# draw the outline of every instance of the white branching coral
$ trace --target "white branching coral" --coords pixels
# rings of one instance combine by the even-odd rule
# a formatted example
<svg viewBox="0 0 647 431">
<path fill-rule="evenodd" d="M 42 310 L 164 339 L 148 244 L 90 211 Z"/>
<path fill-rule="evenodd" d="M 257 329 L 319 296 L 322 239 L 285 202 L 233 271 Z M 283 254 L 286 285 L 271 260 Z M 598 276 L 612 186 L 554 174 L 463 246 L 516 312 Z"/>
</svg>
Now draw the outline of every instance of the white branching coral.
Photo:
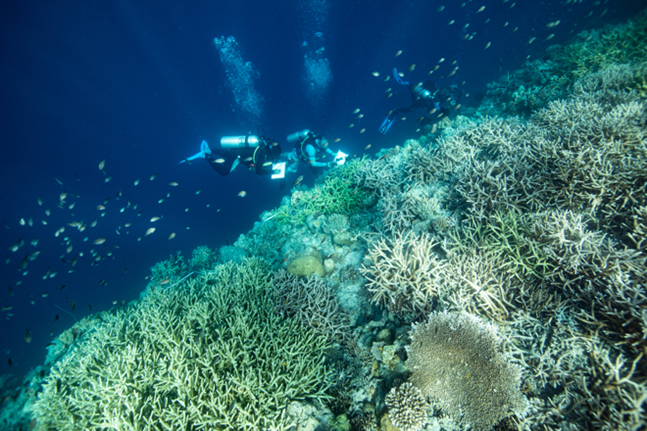
<svg viewBox="0 0 647 431">
<path fill-rule="evenodd" d="M 405 234 L 397 234 L 392 241 L 382 238 L 370 249 L 370 256 L 374 264 L 371 268 L 362 267 L 361 271 L 367 277 L 367 288 L 373 295 L 373 302 L 387 306 L 392 313 L 402 315 L 410 313 L 417 315 L 431 311 L 434 299 L 438 297 L 440 288 L 445 278 L 445 263 L 431 251 L 437 244 L 432 236 L 424 233 L 418 236 L 410 231 Z"/>
<path fill-rule="evenodd" d="M 418 431 L 422 429 L 427 422 L 427 410 L 429 405 L 425 397 L 421 391 L 409 382 L 406 382 L 396 388 L 391 389 L 385 398 L 385 403 L 389 408 L 388 416 L 391 422 L 399 431 Z"/>
</svg>

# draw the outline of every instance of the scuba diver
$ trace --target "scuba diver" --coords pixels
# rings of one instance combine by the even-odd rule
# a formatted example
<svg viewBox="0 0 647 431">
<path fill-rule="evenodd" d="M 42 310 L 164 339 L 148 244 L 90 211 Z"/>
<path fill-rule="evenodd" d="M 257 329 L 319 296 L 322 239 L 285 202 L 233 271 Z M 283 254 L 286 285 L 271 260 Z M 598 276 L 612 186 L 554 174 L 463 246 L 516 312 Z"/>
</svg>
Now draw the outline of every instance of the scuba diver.
<svg viewBox="0 0 647 431">
<path fill-rule="evenodd" d="M 380 133 L 386 134 L 397 117 L 401 114 L 409 113 L 421 108 L 429 110 L 429 114 L 438 113 L 435 119 L 450 114 L 452 108 L 457 105 L 462 93 L 455 84 L 444 88 L 438 89 L 434 81 L 429 80 L 411 87 L 408 81 L 403 81 L 395 67 L 393 73 L 396 80 L 399 84 L 404 85 L 409 89 L 412 100 L 411 106 L 397 109 L 389 113 L 379 129 Z M 425 117 L 422 124 L 428 124 L 434 121 Z"/>
<path fill-rule="evenodd" d="M 258 175 L 264 175 L 273 174 L 271 178 L 283 178 L 284 174 L 285 164 L 277 164 L 281 154 L 281 147 L 276 141 L 259 135 L 248 134 L 240 136 L 225 136 L 220 139 L 221 148 L 210 149 L 206 141 L 202 141 L 200 152 L 178 163 L 186 162 L 200 158 L 205 158 L 220 175 L 225 176 L 232 172 L 239 164 L 243 164 L 247 169 L 252 170 Z"/>
<path fill-rule="evenodd" d="M 288 143 L 294 145 L 293 151 L 284 155 L 287 159 L 288 166 L 287 171 L 292 173 L 297 171 L 298 165 L 298 161 L 302 160 L 309 165 L 313 173 L 317 173 L 324 168 L 329 168 L 338 165 L 344 164 L 347 156 L 348 155 L 340 151 L 336 153 L 329 149 L 327 139 L 320 135 L 316 134 L 308 129 L 305 129 L 287 136 Z M 326 154 L 333 156 L 333 160 L 329 162 L 318 161 L 326 157 Z M 321 152 L 325 154 L 320 156 Z"/>
</svg>

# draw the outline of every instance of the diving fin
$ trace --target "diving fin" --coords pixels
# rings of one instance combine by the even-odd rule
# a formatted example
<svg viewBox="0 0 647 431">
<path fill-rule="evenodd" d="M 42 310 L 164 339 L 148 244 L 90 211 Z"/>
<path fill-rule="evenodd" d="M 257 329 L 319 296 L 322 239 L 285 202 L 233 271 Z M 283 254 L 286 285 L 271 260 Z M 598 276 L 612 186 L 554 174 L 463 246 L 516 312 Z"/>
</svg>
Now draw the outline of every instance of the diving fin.
<svg viewBox="0 0 647 431">
<path fill-rule="evenodd" d="M 402 85 L 408 86 L 409 84 L 409 82 L 407 81 L 403 81 L 399 74 L 396 67 L 395 69 L 394 67 L 393 72 L 394 77 L 399 84 Z"/>
<path fill-rule="evenodd" d="M 379 130 L 380 134 L 386 134 L 392 125 L 396 117 L 391 115 L 393 114 L 389 114 L 383 122 Z"/>
<path fill-rule="evenodd" d="M 184 159 L 177 164 L 180 164 L 186 162 L 187 162 L 200 158 L 205 158 L 206 154 L 211 154 L 211 151 L 206 141 L 204 139 L 201 144 L 201 148 L 200 152 L 190 157 Z"/>
</svg>

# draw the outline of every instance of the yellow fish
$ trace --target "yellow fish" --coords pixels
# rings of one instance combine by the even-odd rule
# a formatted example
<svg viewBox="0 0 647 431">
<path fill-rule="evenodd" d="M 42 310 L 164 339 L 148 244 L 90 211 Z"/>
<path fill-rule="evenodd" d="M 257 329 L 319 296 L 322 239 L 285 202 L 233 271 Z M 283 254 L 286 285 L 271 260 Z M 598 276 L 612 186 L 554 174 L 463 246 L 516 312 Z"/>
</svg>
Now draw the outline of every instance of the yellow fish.
<svg viewBox="0 0 647 431">
<path fill-rule="evenodd" d="M 154 216 L 156 217 L 152 217 L 150 220 L 150 222 L 155 222 L 161 219 L 161 217 L 160 217 Z"/>
<path fill-rule="evenodd" d="M 168 240 L 174 239 L 173 238 L 177 235 L 174 233 L 175 232 L 171 233 L 167 239 Z"/>
<path fill-rule="evenodd" d="M 147 236 L 153 233 L 157 229 L 153 227 L 152 227 L 150 228 L 146 231 L 145 236 Z"/>
<path fill-rule="evenodd" d="M 395 55 L 395 57 L 396 57 L 402 54 L 403 51 L 402 50 L 398 50 Z"/>
<path fill-rule="evenodd" d="M 106 241 L 106 239 L 102 238 L 98 238 L 92 243 L 96 245 L 104 244 Z"/>
</svg>

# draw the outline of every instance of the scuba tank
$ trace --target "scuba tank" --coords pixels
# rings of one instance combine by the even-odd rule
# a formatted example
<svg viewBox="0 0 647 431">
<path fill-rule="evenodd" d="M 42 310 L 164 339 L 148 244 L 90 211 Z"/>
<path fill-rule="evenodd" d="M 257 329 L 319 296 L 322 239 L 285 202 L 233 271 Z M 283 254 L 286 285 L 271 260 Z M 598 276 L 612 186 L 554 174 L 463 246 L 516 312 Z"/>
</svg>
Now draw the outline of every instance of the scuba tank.
<svg viewBox="0 0 647 431">
<path fill-rule="evenodd" d="M 254 135 L 242 135 L 240 136 L 225 136 L 221 138 L 220 143 L 223 148 L 227 148 L 229 149 L 234 148 L 257 147 L 259 146 L 260 140 L 258 136 Z"/>
<path fill-rule="evenodd" d="M 304 129 L 304 130 L 288 135 L 287 139 L 288 143 L 293 145 L 300 144 L 303 140 L 307 138 L 310 131 L 309 129 Z"/>
<path fill-rule="evenodd" d="M 412 91 L 413 94 L 418 98 L 427 99 L 431 99 L 433 96 L 431 92 L 421 86 L 416 86 Z"/>
</svg>

